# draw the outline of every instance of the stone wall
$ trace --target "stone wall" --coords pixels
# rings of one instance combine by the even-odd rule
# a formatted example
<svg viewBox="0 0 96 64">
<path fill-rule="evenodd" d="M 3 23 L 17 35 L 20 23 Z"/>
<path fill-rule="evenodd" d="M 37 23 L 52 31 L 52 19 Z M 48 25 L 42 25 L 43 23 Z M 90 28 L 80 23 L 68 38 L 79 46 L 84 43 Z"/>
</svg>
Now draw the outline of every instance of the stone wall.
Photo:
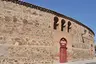
<svg viewBox="0 0 96 64">
<path fill-rule="evenodd" d="M 52 35 L 52 26 L 50 22 L 52 21 L 52 15 L 45 12 L 39 11 L 41 10 L 32 9 L 29 7 L 28 7 L 14 3 L 8 1 L 6 2 L 7 1 L 2 1 L 0 0 L 0 52 L 1 50 L 0 55 L 0 64 L 16 64 L 14 63 L 19 64 L 51 64 L 53 63 L 52 59 L 53 57 L 52 48 L 53 44 L 52 39 L 53 38 Z"/>
<path fill-rule="evenodd" d="M 54 40 L 54 42 L 58 44 L 55 44 L 55 47 L 57 47 L 56 53 L 58 54 L 60 52 L 59 49 L 60 51 L 60 46 L 59 42 L 62 37 L 66 38 L 68 42 L 67 48 L 68 48 L 67 50 L 68 54 L 68 59 L 67 57 L 68 61 L 73 61 L 80 60 L 89 59 L 94 57 L 94 35 L 91 31 L 86 28 L 82 26 L 67 18 L 57 17 L 59 20 L 57 24 L 60 24 L 58 25 L 56 30 L 53 30 L 54 34 L 54 38 L 53 36 Z M 64 23 L 65 28 L 64 26 L 63 31 L 61 31 L 61 23 L 62 19 L 65 20 L 65 25 Z M 70 25 L 71 28 L 68 33 L 68 22 L 71 22 L 71 27 Z M 59 56 L 58 59 L 59 61 Z"/>
<path fill-rule="evenodd" d="M 89 28 L 75 20 L 73 20 L 73 19 L 53 11 L 40 7 L 26 3 L 29 5 L 27 5 L 23 2 L 13 0 L 13 2 L 10 0 L 0 0 L 0 64 L 55 64 L 59 62 L 60 46 L 59 42 L 62 37 L 66 38 L 68 42 L 67 49 L 68 61 L 80 60 L 85 59 L 92 58 L 94 55 L 94 34 Z M 59 26 L 58 24 L 56 31 L 54 28 L 54 17 L 57 17 Z M 61 31 L 61 21 L 64 20 L 65 20 L 63 31 Z M 68 29 L 68 25 L 69 21 L 71 24 L 69 28 L 71 29 Z"/>
</svg>

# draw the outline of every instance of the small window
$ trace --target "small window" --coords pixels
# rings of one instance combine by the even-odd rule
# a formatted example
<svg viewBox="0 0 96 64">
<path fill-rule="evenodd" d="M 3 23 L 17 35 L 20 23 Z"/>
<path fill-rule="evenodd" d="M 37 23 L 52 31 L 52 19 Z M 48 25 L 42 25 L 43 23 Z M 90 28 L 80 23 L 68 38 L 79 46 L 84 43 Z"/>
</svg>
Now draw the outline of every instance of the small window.
<svg viewBox="0 0 96 64">
<path fill-rule="evenodd" d="M 68 33 L 71 28 L 71 22 L 69 20 L 68 24 L 68 28 L 67 31 L 68 29 Z"/>
<path fill-rule="evenodd" d="M 91 44 L 91 47 L 93 47 L 93 44 Z"/>
<path fill-rule="evenodd" d="M 74 45 L 71 46 L 74 47 Z"/>
<path fill-rule="evenodd" d="M 59 21 L 58 17 L 54 17 L 54 21 L 57 22 Z"/>
<path fill-rule="evenodd" d="M 63 28 L 65 27 L 64 23 L 65 25 L 65 20 L 63 18 L 61 21 L 61 31 L 63 31 Z"/>
<path fill-rule="evenodd" d="M 58 17 L 54 17 L 54 29 L 57 29 L 57 26 L 60 25 L 56 23 L 59 21 Z"/>
<path fill-rule="evenodd" d="M 84 34 L 85 33 L 88 31 L 84 30 Z"/>
</svg>

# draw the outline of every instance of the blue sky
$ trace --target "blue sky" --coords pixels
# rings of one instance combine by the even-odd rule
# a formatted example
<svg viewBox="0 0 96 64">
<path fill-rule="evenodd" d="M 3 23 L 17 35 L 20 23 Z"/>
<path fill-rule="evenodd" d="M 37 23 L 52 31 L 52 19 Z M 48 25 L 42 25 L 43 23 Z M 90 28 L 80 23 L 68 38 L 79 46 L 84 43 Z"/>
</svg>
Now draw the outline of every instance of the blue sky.
<svg viewBox="0 0 96 64">
<path fill-rule="evenodd" d="M 96 35 L 96 27 L 95 29 L 96 25 L 96 0 L 22 0 L 36 5 L 37 5 L 42 7 L 50 9 L 63 14 L 67 16 L 71 17 L 81 22 L 86 25 L 94 31 Z M 96 36 L 95 39 L 96 41 Z"/>
</svg>

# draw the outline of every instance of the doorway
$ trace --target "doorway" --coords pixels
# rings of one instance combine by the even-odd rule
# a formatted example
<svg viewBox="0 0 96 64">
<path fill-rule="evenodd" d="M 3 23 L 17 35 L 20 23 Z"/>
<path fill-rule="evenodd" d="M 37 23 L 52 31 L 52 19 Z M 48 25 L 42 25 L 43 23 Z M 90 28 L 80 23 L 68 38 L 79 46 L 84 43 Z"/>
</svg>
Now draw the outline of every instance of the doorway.
<svg viewBox="0 0 96 64">
<path fill-rule="evenodd" d="M 67 62 L 67 40 L 65 38 L 61 38 L 59 44 L 60 42 L 60 63 L 63 63 Z"/>
</svg>

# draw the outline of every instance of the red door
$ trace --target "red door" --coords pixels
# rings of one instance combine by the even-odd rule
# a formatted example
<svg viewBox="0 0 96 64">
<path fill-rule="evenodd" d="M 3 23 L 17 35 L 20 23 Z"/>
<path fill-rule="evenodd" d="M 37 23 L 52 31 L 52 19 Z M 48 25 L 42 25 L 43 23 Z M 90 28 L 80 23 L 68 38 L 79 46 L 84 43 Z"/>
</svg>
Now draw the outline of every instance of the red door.
<svg viewBox="0 0 96 64">
<path fill-rule="evenodd" d="M 66 46 L 67 44 L 67 40 L 64 38 L 63 37 L 60 41 L 60 63 L 64 63 L 67 62 L 67 50 Z"/>
</svg>

